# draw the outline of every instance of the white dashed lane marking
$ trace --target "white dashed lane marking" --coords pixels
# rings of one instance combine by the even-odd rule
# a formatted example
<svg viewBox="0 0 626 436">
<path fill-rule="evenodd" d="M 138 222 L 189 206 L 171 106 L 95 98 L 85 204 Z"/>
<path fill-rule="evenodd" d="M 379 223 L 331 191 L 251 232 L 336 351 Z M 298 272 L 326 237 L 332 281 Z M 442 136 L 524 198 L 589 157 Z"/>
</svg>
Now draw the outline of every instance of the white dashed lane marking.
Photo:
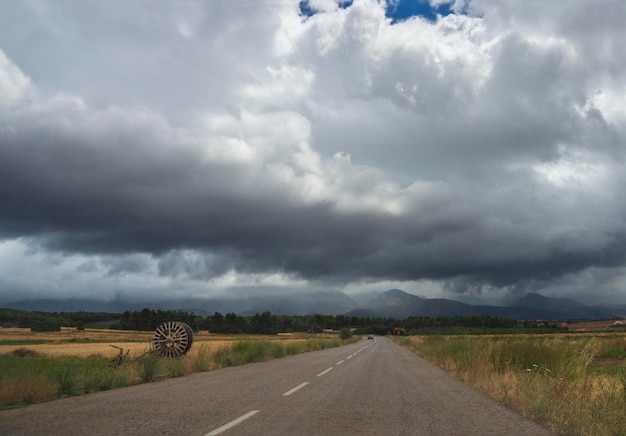
<svg viewBox="0 0 626 436">
<path fill-rule="evenodd" d="M 214 436 L 219 434 L 235 426 L 245 420 L 249 418 L 259 412 L 258 410 L 252 410 L 246 414 L 208 433 L 204 436 Z"/>
<path fill-rule="evenodd" d="M 304 382 L 292 389 L 282 394 L 283 396 L 287 396 L 290 395 L 308 384 L 310 382 Z"/>
<path fill-rule="evenodd" d="M 323 376 L 323 375 L 327 373 L 333 369 L 333 367 L 331 367 L 329 368 L 318 374 L 317 373 L 317 377 Z"/>
</svg>

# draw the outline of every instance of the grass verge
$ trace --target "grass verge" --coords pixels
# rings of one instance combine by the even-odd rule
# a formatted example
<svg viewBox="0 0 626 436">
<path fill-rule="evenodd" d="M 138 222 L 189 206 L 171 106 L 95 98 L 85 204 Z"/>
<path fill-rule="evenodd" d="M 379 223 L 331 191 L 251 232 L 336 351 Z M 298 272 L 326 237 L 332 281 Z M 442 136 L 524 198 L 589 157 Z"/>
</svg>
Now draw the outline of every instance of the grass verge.
<svg viewBox="0 0 626 436">
<path fill-rule="evenodd" d="M 615 359 L 612 365 L 600 365 L 602 356 L 618 354 L 619 350 L 626 350 L 626 336 L 597 337 L 593 336 L 525 335 L 517 337 L 439 336 L 394 338 L 397 342 L 444 369 L 463 381 L 483 391 L 527 416 L 544 423 L 558 433 L 568 435 L 626 435 L 626 363 Z"/>
</svg>

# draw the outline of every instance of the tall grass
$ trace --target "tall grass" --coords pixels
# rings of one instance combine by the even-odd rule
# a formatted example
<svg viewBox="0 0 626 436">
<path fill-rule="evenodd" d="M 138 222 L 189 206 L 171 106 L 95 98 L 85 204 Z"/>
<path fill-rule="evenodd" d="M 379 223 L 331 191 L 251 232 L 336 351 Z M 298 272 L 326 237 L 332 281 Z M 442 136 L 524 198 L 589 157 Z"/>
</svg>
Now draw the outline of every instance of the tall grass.
<svg viewBox="0 0 626 436">
<path fill-rule="evenodd" d="M 217 350 L 213 357 L 215 362 L 220 366 L 234 366 L 254 362 L 258 362 L 274 358 L 282 357 L 286 354 L 284 348 L 279 344 L 268 341 L 240 341 L 226 347 Z"/>
<path fill-rule="evenodd" d="M 626 435 L 626 365 L 603 367 L 594 364 L 594 357 L 610 354 L 612 350 L 625 350 L 625 337 L 563 336 L 526 336 L 517 337 L 494 337 L 490 338 L 471 336 L 456 337 L 444 336 L 413 337 L 397 339 L 399 343 L 446 370 L 462 380 L 488 393 L 495 398 L 529 416 L 545 423 L 554 430 L 565 435 Z"/>
<path fill-rule="evenodd" d="M 140 359 L 136 361 L 135 366 L 140 377 L 142 382 L 151 382 L 156 380 L 159 367 L 160 361 L 159 357 L 151 353 L 144 356 Z"/>
<path fill-rule="evenodd" d="M 19 349 L 12 353 L 0 355 L 0 402 L 12 402 L 28 404 L 90 392 L 106 390 L 128 384 L 128 378 L 124 370 L 116 371 L 109 367 L 110 360 L 97 356 L 85 358 L 68 356 L 55 358 L 39 354 L 28 350 Z"/>
<path fill-rule="evenodd" d="M 268 340 L 254 341 L 250 340 L 238 341 L 230 346 L 219 349 L 213 355 L 213 359 L 216 364 L 220 366 L 231 366 L 263 361 L 311 351 L 340 346 L 343 342 L 338 339 L 323 339 L 314 337 L 306 340 L 307 341 L 292 342 L 285 344 Z M 356 339 L 349 338 L 345 343 L 354 342 Z"/>
<path fill-rule="evenodd" d="M 114 365 L 110 359 L 99 356 L 93 356 L 86 358 L 72 356 L 52 357 L 36 353 L 26 349 L 18 349 L 12 353 L 0 355 L 0 409 L 48 401 L 64 397 L 112 389 L 133 384 L 149 382 L 164 378 L 178 377 L 192 373 L 206 371 L 225 366 L 231 366 L 283 357 L 289 355 L 333 347 L 357 340 L 353 339 L 344 342 L 334 338 L 321 338 L 312 336 L 293 342 L 286 342 L 266 340 L 242 340 L 225 347 L 220 347 L 214 350 L 204 343 L 193 356 L 183 356 L 177 359 L 161 358 L 153 354 L 149 354 L 134 356 L 121 365 Z"/>
</svg>

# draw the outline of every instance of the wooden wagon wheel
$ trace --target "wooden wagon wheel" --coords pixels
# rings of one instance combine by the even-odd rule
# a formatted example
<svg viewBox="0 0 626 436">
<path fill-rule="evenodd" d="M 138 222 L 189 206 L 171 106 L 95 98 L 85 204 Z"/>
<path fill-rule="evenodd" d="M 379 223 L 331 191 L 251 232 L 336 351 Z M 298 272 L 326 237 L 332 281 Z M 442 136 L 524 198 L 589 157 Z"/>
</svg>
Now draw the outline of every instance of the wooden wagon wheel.
<svg viewBox="0 0 626 436">
<path fill-rule="evenodd" d="M 193 333 L 191 327 L 185 323 L 177 321 L 165 321 L 156 328 L 152 344 L 153 349 L 157 351 L 162 357 L 178 357 L 184 355 L 191 347 L 193 340 Z"/>
<path fill-rule="evenodd" d="M 188 338 L 188 344 L 186 348 L 185 353 L 191 348 L 193 341 L 193 331 L 191 327 L 187 324 L 183 322 L 179 322 L 179 324 L 182 324 L 187 332 Z"/>
</svg>

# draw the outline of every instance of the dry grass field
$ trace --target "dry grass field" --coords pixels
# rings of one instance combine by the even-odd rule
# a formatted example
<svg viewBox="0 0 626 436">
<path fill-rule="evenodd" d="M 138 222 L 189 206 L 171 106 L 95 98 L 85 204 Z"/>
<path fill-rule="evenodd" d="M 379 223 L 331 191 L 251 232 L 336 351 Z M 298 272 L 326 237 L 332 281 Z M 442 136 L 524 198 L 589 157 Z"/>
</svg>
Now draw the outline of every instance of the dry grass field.
<svg viewBox="0 0 626 436">
<path fill-rule="evenodd" d="M 503 335 L 429 336 L 400 337 L 395 340 L 458 378 L 532 418 L 545 423 L 558 434 L 569 435 L 626 435 L 626 331 L 606 331 L 612 322 L 581 323 L 568 333 Z"/>
<path fill-rule="evenodd" d="M 74 328 L 64 328 L 59 332 L 33 332 L 29 329 L 21 328 L 0 328 L 0 345 L 0 354 L 6 354 L 11 353 L 17 349 L 26 349 L 50 356 L 73 356 L 86 357 L 96 355 L 113 358 L 120 352 L 113 345 L 130 351 L 130 355 L 139 355 L 149 350 L 153 332 L 98 329 L 90 329 L 78 330 Z M 250 340 L 265 340 L 278 341 L 283 344 L 298 342 L 305 340 L 290 334 L 282 334 L 275 336 L 235 336 L 211 334 L 207 332 L 198 332 L 193 334 L 193 345 L 188 354 L 193 357 L 201 348 L 206 347 L 213 351 L 233 343 L 244 338 Z"/>
</svg>

